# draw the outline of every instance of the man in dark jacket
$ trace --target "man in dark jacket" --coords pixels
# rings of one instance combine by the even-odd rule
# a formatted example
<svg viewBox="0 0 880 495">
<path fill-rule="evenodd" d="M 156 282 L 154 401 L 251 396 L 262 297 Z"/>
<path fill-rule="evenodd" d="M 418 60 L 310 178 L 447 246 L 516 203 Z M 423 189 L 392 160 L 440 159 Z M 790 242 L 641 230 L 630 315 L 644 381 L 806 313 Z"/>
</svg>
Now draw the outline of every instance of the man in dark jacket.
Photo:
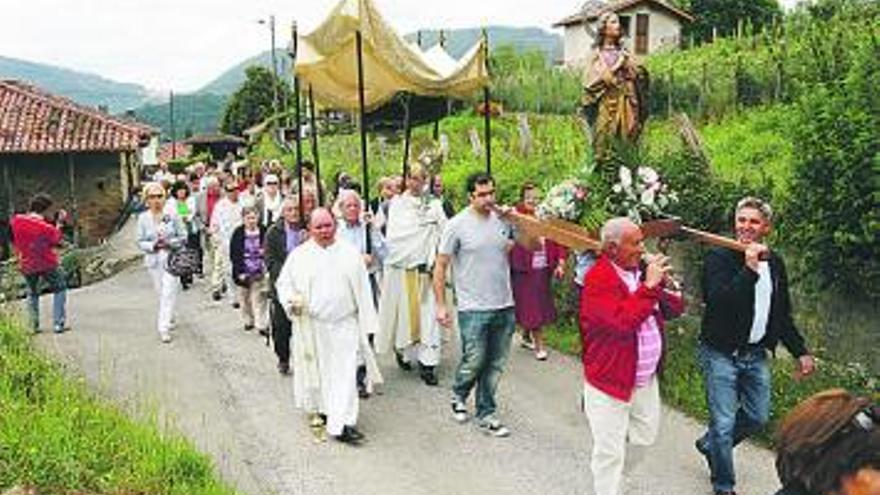
<svg viewBox="0 0 880 495">
<path fill-rule="evenodd" d="M 278 369 L 281 374 L 290 374 L 290 353 L 291 323 L 278 299 L 275 285 L 288 254 L 306 239 L 306 232 L 301 228 L 298 199 L 294 197 L 288 197 L 283 200 L 281 208 L 281 217 L 269 229 L 266 235 L 266 261 L 269 277 L 270 316 L 274 346 L 274 350 L 278 358 Z"/>
<path fill-rule="evenodd" d="M 737 204 L 735 215 L 735 233 L 738 241 L 748 246 L 745 254 L 725 248 L 715 248 L 705 258 L 702 278 L 705 307 L 700 338 L 699 361 L 703 372 L 710 415 L 709 431 L 696 441 L 696 449 L 707 459 L 715 494 L 734 494 L 733 447 L 766 424 L 769 416 L 771 387 L 767 351 L 773 352 L 779 340 L 798 361 L 797 379 L 814 371 L 814 362 L 793 322 L 785 266 L 781 257 L 761 242 L 771 230 L 772 212 L 770 205 L 757 198 L 747 197 Z"/>
</svg>

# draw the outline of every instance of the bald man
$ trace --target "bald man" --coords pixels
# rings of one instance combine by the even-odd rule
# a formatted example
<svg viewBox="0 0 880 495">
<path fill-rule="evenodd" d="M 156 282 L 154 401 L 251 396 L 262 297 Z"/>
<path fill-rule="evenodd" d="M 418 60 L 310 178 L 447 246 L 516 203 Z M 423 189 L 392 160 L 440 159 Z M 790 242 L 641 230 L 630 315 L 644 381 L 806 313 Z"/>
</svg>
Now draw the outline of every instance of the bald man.
<svg viewBox="0 0 880 495">
<path fill-rule="evenodd" d="M 365 265 L 358 249 L 346 242 L 336 240 L 336 220 L 326 208 L 318 208 L 311 214 L 309 224 L 310 239 L 293 250 L 286 260 L 276 283 L 278 298 L 293 323 L 293 345 L 294 391 L 296 406 L 312 414 L 312 426 L 319 417 L 325 420 L 325 432 L 344 444 L 359 445 L 365 437 L 356 428 L 358 412 L 358 392 L 355 384 L 359 350 L 366 361 L 368 377 L 373 383 L 381 383 L 381 377 L 366 336 L 375 332 L 378 322 Z"/>
<path fill-rule="evenodd" d="M 660 415 L 660 402 L 657 373 L 663 350 L 663 331 L 665 317 L 677 316 L 685 309 L 681 294 L 667 287 L 670 268 L 666 256 L 645 256 L 642 233 L 638 225 L 626 218 L 614 218 L 605 223 L 601 230 L 602 254 L 585 278 L 581 298 L 580 320 L 583 351 L 584 381 L 584 410 L 588 419 L 593 441 L 591 460 L 594 490 L 597 495 L 617 495 L 621 494 L 627 443 L 639 446 L 650 446 L 657 437 Z M 642 258 L 647 257 L 647 265 L 642 269 Z"/>
</svg>

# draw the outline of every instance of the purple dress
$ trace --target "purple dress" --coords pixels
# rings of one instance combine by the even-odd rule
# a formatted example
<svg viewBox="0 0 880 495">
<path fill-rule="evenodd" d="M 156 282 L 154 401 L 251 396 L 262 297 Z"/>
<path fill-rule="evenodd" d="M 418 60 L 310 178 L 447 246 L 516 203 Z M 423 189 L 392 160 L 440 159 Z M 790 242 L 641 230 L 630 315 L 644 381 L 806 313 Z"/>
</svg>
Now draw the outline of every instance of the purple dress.
<svg viewBox="0 0 880 495">
<path fill-rule="evenodd" d="M 534 330 L 553 322 L 557 315 L 551 288 L 551 281 L 552 275 L 558 264 L 564 260 L 566 255 L 565 249 L 550 241 L 544 241 L 542 249 L 531 251 L 517 244 L 512 248 L 510 254 L 511 278 L 516 320 L 519 325 L 528 330 Z"/>
</svg>

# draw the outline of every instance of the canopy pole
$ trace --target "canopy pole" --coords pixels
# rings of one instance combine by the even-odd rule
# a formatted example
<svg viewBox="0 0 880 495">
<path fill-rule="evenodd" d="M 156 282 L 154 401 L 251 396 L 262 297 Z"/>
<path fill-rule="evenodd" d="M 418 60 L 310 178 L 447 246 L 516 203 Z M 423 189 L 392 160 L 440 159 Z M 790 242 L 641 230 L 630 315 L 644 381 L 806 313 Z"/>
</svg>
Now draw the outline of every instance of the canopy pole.
<svg viewBox="0 0 880 495">
<path fill-rule="evenodd" d="M 302 162 L 301 127 L 300 88 L 299 79 L 296 73 L 296 63 L 298 47 L 298 41 L 297 24 L 295 20 L 292 25 L 292 45 L 291 58 L 293 59 L 294 73 L 293 84 L 294 82 L 294 119 L 296 168 L 298 186 L 300 222 L 304 228 L 306 224 L 306 216 L 304 210 L 304 199 L 305 193 L 303 187 Z"/>
<path fill-rule="evenodd" d="M 324 190 L 321 182 L 318 140 L 318 131 L 316 123 L 316 108 L 313 95 L 312 85 L 309 83 L 308 92 L 308 97 L 310 116 L 311 142 L 312 148 L 312 156 L 315 168 L 315 173 L 318 197 L 318 203 L 322 205 L 324 204 Z"/>
<path fill-rule="evenodd" d="M 404 100 L 404 150 L 402 168 L 403 172 L 402 172 L 404 183 L 405 184 L 409 174 L 409 161 L 411 138 L 411 124 L 410 107 L 411 95 L 407 93 L 403 94 Z"/>
<path fill-rule="evenodd" d="M 484 111 L 484 129 L 486 153 L 486 173 L 491 175 L 491 120 L 490 97 L 490 89 L 488 81 L 487 84 L 483 89 Z M 486 29 L 482 29 L 484 55 L 487 75 L 489 75 L 489 56 L 488 35 Z"/>
<path fill-rule="evenodd" d="M 365 125 L 365 92 L 363 58 L 363 44 L 361 31 L 359 29 L 356 33 L 356 39 L 358 82 L 359 114 L 359 119 L 362 167 L 364 204 L 369 208 L 369 179 L 367 149 L 367 139 Z M 370 223 L 365 223 L 365 238 L 366 254 L 372 254 L 372 245 L 370 231 Z"/>
</svg>

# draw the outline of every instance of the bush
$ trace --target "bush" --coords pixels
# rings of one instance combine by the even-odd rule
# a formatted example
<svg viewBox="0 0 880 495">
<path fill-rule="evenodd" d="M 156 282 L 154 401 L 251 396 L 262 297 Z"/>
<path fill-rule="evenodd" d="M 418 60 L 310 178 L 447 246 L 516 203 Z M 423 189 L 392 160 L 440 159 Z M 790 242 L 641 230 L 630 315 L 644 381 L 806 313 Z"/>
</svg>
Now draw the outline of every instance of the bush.
<svg viewBox="0 0 880 495">
<path fill-rule="evenodd" d="M 785 238 L 797 251 L 797 272 L 805 280 L 820 288 L 830 288 L 861 299 L 880 300 L 880 244 L 876 235 L 880 229 L 880 99 L 877 93 L 880 82 L 880 45 L 875 37 L 852 47 L 854 62 L 846 73 L 840 73 L 833 84 L 821 85 L 802 97 L 796 107 L 797 122 L 793 127 L 796 160 L 790 200 L 784 221 Z"/>
</svg>

